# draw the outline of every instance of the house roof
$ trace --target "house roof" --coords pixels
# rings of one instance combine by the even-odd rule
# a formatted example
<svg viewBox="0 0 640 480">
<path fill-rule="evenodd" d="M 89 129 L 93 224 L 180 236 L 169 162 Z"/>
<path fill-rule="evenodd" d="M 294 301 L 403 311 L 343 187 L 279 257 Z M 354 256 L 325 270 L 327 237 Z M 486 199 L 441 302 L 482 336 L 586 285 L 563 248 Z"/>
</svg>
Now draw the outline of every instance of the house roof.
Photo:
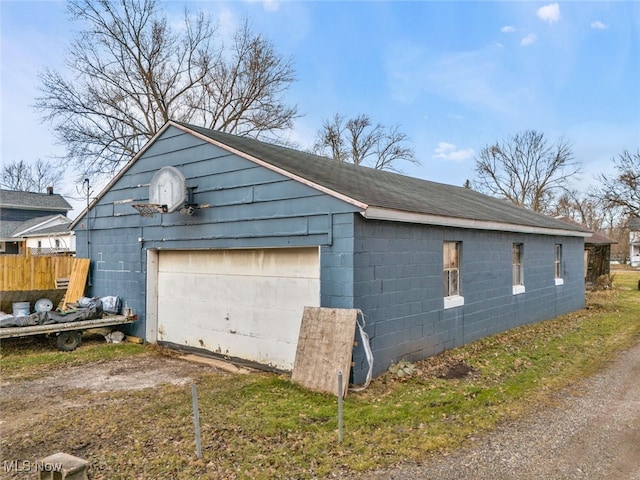
<svg viewBox="0 0 640 480">
<path fill-rule="evenodd" d="M 630 230 L 637 231 L 635 230 L 640 231 L 640 217 L 635 216 L 631 216 L 629 220 L 629 226 Z"/>
<path fill-rule="evenodd" d="M 56 235 L 66 235 L 72 232 L 69 228 L 71 221 L 70 219 L 68 223 L 66 223 L 52 226 L 28 232 L 22 235 L 24 237 L 34 237 Z"/>
<path fill-rule="evenodd" d="M 6 190 L 0 189 L 0 207 L 9 208 L 29 210 L 44 210 L 59 211 L 65 214 L 73 208 L 61 195 L 57 194 L 40 193 Z"/>
<path fill-rule="evenodd" d="M 618 243 L 619 242 L 605 235 L 594 230 L 590 230 L 593 234 L 589 237 L 585 238 L 585 245 L 609 245 Z M 570 224 L 579 225 L 579 223 L 565 216 L 559 216 L 558 219 Z"/>
<path fill-rule="evenodd" d="M 594 231 L 592 236 L 585 239 L 585 244 L 602 245 L 609 245 L 618 243 L 619 242 L 601 233 Z"/>
<path fill-rule="evenodd" d="M 587 232 L 582 226 L 569 226 L 553 218 L 517 206 L 507 201 L 494 198 L 469 189 L 419 179 L 399 174 L 346 163 L 300 151 L 243 137 L 191 125 L 175 122 L 184 128 L 258 159 L 364 205 L 368 208 L 377 207 L 379 215 L 381 209 L 391 212 L 405 212 L 409 214 L 424 214 L 436 221 L 436 217 L 521 226 Z"/>
<path fill-rule="evenodd" d="M 34 236 L 38 236 L 63 233 L 70 233 L 69 227 L 72 221 L 62 214 L 50 215 L 52 216 L 37 217 L 23 222 L 19 221 L 4 221 L 0 222 L 0 241 L 15 241 L 16 239 Z"/>
<path fill-rule="evenodd" d="M 34 218 L 21 223 L 15 227 L 11 235 L 11 236 L 15 238 L 46 235 L 54 233 L 68 233 L 71 222 L 72 221 L 65 216 L 60 214 Z"/>
<path fill-rule="evenodd" d="M 525 232 L 588 237 L 591 232 L 580 226 L 570 225 L 554 218 L 516 206 L 507 201 L 494 198 L 469 189 L 419 179 L 399 174 L 346 163 L 285 147 L 183 123 L 170 121 L 155 136 L 112 181 L 98 197 L 95 202 L 106 192 L 165 130 L 173 126 L 229 151 L 357 206 L 365 218 L 410 222 L 469 228 Z"/>
<path fill-rule="evenodd" d="M 25 222 L 15 221 L 2 221 L 0 224 L 0 241 L 12 241 L 16 240 L 12 237 L 12 233 L 15 232 L 18 227 Z"/>
</svg>

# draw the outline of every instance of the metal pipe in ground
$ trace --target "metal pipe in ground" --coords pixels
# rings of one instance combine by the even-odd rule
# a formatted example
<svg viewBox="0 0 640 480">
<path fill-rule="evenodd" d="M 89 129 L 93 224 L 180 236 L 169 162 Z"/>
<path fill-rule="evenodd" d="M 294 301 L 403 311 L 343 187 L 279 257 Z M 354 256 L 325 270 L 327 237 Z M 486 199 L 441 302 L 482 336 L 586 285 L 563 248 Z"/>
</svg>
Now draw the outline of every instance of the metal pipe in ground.
<svg viewBox="0 0 640 480">
<path fill-rule="evenodd" d="M 338 371 L 338 440 L 340 444 L 343 440 L 343 390 L 342 371 Z"/>
<path fill-rule="evenodd" d="M 197 456 L 200 460 L 202 457 L 201 436 L 199 414 L 197 392 L 197 388 L 195 384 L 192 384 L 192 397 L 193 415 L 195 435 L 196 451 Z"/>
</svg>

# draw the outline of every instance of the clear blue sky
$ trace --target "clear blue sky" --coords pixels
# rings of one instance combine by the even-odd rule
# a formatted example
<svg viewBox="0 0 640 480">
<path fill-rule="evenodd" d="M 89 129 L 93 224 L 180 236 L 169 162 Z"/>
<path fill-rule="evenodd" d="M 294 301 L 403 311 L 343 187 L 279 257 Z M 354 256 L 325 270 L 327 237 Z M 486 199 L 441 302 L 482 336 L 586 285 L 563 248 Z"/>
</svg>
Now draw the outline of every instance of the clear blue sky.
<svg viewBox="0 0 640 480">
<path fill-rule="evenodd" d="M 485 2 L 379 1 L 365 2 L 191 1 L 186 4 L 190 10 L 204 9 L 219 20 L 222 31 L 231 31 L 246 15 L 255 29 L 271 40 L 280 54 L 292 58 L 299 77 L 287 96 L 304 113 L 288 136 L 302 146 L 311 145 L 323 120 L 340 113 L 348 117 L 363 113 L 386 125 L 397 124 L 411 139 L 421 166 L 398 165 L 408 175 L 457 185 L 474 176 L 474 157 L 484 146 L 528 128 L 541 131 L 553 142 L 561 137 L 572 144 L 576 158 L 584 162 L 584 175 L 578 186 L 592 183 L 593 174 L 611 171 L 611 159 L 624 149 L 640 149 L 640 2 Z M 2 55 L 1 60 L 1 153 L 3 162 L 30 161 L 64 153 L 31 106 L 37 93 L 38 73 L 46 67 L 63 70 L 64 51 L 76 26 L 66 17 L 64 1 L 0 1 Z M 184 3 L 167 2 L 168 11 L 178 16 Z"/>
</svg>

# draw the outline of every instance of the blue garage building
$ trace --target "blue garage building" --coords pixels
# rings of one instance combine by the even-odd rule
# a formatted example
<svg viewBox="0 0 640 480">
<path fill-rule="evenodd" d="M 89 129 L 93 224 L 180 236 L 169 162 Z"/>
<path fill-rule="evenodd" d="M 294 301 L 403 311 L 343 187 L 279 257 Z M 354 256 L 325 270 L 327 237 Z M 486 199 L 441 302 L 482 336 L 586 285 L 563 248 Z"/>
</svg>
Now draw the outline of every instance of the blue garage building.
<svg viewBox="0 0 640 480">
<path fill-rule="evenodd" d="M 91 296 L 118 295 L 141 318 L 132 334 L 145 337 L 146 341 L 191 348 L 289 371 L 293 364 L 303 306 L 361 309 L 364 315 L 374 357 L 374 376 L 383 372 L 395 361 L 421 359 L 500 331 L 563 314 L 584 307 L 584 238 L 592 234 L 584 229 L 470 190 L 348 164 L 283 147 L 178 122 L 170 122 L 124 167 L 75 222 L 78 255 L 91 257 Z M 131 205 L 163 203 L 162 198 L 176 198 L 175 187 L 158 180 L 158 173 L 171 170 L 184 184 L 181 204 L 148 218 Z M 361 346 L 354 350 L 353 382 L 362 383 L 368 370 Z"/>
</svg>

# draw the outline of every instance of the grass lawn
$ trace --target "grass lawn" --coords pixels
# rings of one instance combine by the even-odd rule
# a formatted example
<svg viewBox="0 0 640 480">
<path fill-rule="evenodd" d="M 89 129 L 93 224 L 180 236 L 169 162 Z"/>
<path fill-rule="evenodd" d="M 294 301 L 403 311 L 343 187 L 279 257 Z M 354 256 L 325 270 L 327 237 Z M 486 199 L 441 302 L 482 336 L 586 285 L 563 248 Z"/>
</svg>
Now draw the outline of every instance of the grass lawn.
<svg viewBox="0 0 640 480">
<path fill-rule="evenodd" d="M 291 383 L 288 377 L 264 373 L 244 375 L 203 374 L 197 378 L 202 436 L 203 459 L 195 456 L 190 386 L 162 386 L 141 390 L 100 393 L 77 391 L 75 401 L 85 403 L 84 408 L 70 408 L 65 413 L 39 419 L 37 424 L 25 425 L 24 434 L 2 439 L 2 459 L 39 458 L 45 446 L 86 458 L 92 463 L 91 479 L 316 478 L 391 465 L 402 461 L 424 459 L 427 455 L 458 447 L 466 438 L 493 429 L 498 422 L 525 414 L 535 404 L 552 401 L 555 391 L 597 371 L 614 355 L 640 341 L 640 292 L 636 289 L 640 272 L 618 271 L 614 290 L 589 293 L 587 308 L 559 318 L 516 329 L 484 339 L 415 364 L 404 364 L 374 380 L 366 392 L 349 392 L 344 403 L 344 442 L 337 442 L 337 400 L 332 396 L 310 392 Z M 67 355 L 36 346 L 25 350 L 3 350 L 0 365 L 3 377 L 15 382 L 36 377 L 48 371 L 125 355 L 163 355 L 160 351 L 137 345 L 111 345 L 95 344 Z M 71 437 L 65 433 L 72 424 L 77 433 Z M 446 375 L 458 372 L 468 375 Z"/>
</svg>

